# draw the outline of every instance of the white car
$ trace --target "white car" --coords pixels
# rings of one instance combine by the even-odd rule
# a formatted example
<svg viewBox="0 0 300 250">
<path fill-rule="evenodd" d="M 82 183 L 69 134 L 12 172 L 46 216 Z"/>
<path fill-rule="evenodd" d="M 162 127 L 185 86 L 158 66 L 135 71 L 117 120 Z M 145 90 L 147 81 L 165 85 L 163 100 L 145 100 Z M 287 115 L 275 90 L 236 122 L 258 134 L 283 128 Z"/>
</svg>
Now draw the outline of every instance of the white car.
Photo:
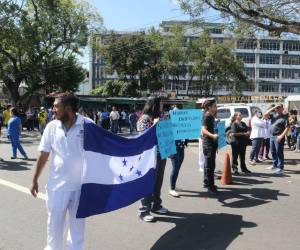
<svg viewBox="0 0 300 250">
<path fill-rule="evenodd" d="M 261 111 L 261 109 L 257 106 L 250 104 L 243 104 L 234 103 L 230 104 L 218 104 L 217 109 L 218 110 L 217 114 L 217 118 L 221 121 L 225 121 L 225 126 L 227 130 L 230 127 L 231 119 L 236 112 L 240 112 L 242 116 L 242 121 L 246 123 L 247 126 L 250 126 L 250 121 L 253 114 L 255 110 L 257 110 Z"/>
</svg>

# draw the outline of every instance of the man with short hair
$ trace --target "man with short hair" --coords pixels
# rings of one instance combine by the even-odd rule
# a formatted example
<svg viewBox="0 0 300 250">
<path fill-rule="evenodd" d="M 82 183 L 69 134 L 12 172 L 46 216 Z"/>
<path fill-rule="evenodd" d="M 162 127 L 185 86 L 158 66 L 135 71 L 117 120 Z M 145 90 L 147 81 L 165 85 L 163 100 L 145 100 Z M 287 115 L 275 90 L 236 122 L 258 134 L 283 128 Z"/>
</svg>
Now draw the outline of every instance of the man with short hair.
<svg viewBox="0 0 300 250">
<path fill-rule="evenodd" d="M 30 190 L 32 195 L 36 197 L 39 190 L 38 179 L 42 172 L 45 166 L 50 153 L 51 153 L 48 182 L 46 187 L 47 195 L 46 201 L 48 213 L 47 234 L 47 243 L 46 250 L 60 250 L 64 249 L 63 245 L 64 233 L 64 227 L 66 220 L 66 213 L 69 212 L 67 245 L 67 249 L 78 250 L 83 249 L 84 233 L 84 219 L 77 219 L 76 214 L 79 202 L 81 186 L 81 177 L 83 166 L 83 126 L 84 122 L 89 122 L 89 120 L 81 115 L 77 114 L 78 98 L 74 95 L 66 92 L 65 95 L 55 98 L 53 109 L 56 119 L 47 124 L 45 129 L 38 149 L 40 152 L 36 165 L 36 167 Z"/>
<path fill-rule="evenodd" d="M 269 115 L 271 120 L 270 137 L 270 144 L 273 161 L 273 165 L 271 169 L 275 170 L 276 175 L 277 174 L 283 174 L 284 172 L 284 148 L 285 136 L 287 133 L 289 129 L 288 119 L 288 115 L 283 113 L 284 109 L 282 104 L 280 104 L 273 107 L 265 112 L 264 116 L 266 119 Z"/>
<path fill-rule="evenodd" d="M 109 116 L 111 123 L 111 132 L 113 133 L 117 133 L 118 131 L 118 122 L 120 118 L 119 112 L 117 110 L 115 106 L 113 106 Z"/>
<path fill-rule="evenodd" d="M 203 107 L 204 105 L 205 113 L 202 122 L 202 130 L 201 128 L 203 140 L 203 151 L 205 159 L 204 166 L 204 186 L 208 189 L 208 193 L 217 194 L 217 188 L 214 183 L 214 179 L 215 163 L 216 153 L 218 145 L 218 134 L 214 131 L 215 125 L 215 119 L 217 112 L 217 108 L 215 99 L 209 99 L 204 102 Z"/>
</svg>

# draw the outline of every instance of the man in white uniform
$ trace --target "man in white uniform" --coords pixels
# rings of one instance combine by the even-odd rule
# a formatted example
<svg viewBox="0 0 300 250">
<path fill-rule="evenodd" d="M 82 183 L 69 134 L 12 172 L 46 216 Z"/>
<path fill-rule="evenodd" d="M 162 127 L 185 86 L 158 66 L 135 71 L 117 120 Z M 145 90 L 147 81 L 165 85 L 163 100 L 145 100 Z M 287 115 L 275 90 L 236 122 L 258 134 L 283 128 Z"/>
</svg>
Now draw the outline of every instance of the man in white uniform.
<svg viewBox="0 0 300 250">
<path fill-rule="evenodd" d="M 46 127 L 41 140 L 39 147 L 40 154 L 36 164 L 36 168 L 30 190 L 32 195 L 36 197 L 39 189 L 38 180 L 45 166 L 51 151 L 51 159 L 49 169 L 49 176 L 46 188 L 47 198 L 46 203 L 48 212 L 47 233 L 47 245 L 45 250 L 60 250 L 64 249 L 63 245 L 64 233 L 64 227 L 66 220 L 66 213 L 69 213 L 68 229 L 67 246 L 67 250 L 79 250 L 83 249 L 84 233 L 84 219 L 76 219 L 76 214 L 79 201 L 81 185 L 81 176 L 83 164 L 83 124 L 85 120 L 91 122 L 77 113 L 78 98 L 74 95 L 69 93 L 63 93 L 65 95 L 55 98 L 53 109 L 56 120 L 51 121 Z"/>
</svg>

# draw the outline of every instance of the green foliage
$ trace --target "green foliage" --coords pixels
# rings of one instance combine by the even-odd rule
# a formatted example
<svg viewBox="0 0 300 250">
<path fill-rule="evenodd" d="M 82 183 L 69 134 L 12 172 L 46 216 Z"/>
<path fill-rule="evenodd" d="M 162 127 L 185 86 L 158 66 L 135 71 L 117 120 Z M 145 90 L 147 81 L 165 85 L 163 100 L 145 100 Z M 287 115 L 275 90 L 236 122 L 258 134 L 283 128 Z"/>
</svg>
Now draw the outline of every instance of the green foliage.
<svg viewBox="0 0 300 250">
<path fill-rule="evenodd" d="M 6 5 L 0 4 L 0 76 L 9 91 L 14 102 L 22 98 L 19 96 L 18 89 L 21 82 L 25 82 L 28 87 L 28 93 L 25 95 L 31 95 L 43 89 L 76 89 L 78 84 L 82 77 L 83 69 L 75 63 L 75 55 L 81 54 L 81 49 L 87 45 L 88 36 L 96 27 L 96 22 L 98 26 L 102 24 L 100 16 L 84 1 L 66 0 L 25 0 L 22 6 L 17 2 L 8 1 Z M 55 71 L 63 69 L 63 81 L 58 81 L 59 73 Z M 53 77 L 49 77 L 49 72 L 53 73 L 57 78 L 57 84 L 53 82 Z"/>
<path fill-rule="evenodd" d="M 299 11 L 300 7 L 300 1 L 286 1 L 270 0 L 260 1 L 238 0 L 233 1 L 231 0 L 179 0 L 182 8 L 194 18 L 200 19 L 205 16 L 204 13 L 209 9 L 213 9 L 220 12 L 221 16 L 228 19 L 231 24 L 234 19 L 236 29 L 239 33 L 243 31 L 256 30 L 263 30 L 268 31 L 270 36 L 279 36 L 285 32 L 300 35 L 300 23 L 298 22 L 300 15 Z"/>
<path fill-rule="evenodd" d="M 179 26 L 175 26 L 172 30 L 172 35 L 168 36 L 163 36 L 159 31 L 152 29 L 146 34 L 138 33 L 134 34 L 118 35 L 114 33 L 108 34 L 105 38 L 105 45 L 99 48 L 103 60 L 106 64 L 105 70 L 110 73 L 117 72 L 119 79 L 118 81 L 108 81 L 103 88 L 94 92 L 105 96 L 136 96 L 138 92 L 142 90 L 155 91 L 159 90 L 163 87 L 163 83 L 172 82 L 175 90 L 179 85 L 181 77 L 188 79 L 188 90 L 193 89 L 200 90 L 200 95 L 211 95 L 216 89 L 225 88 L 237 92 L 242 91 L 247 80 L 243 73 L 243 63 L 235 59 L 230 47 L 223 44 L 214 44 L 208 33 L 204 32 L 200 37 L 195 37 L 189 39 L 185 36 L 183 28 Z"/>
<path fill-rule="evenodd" d="M 135 82 L 127 82 L 119 80 L 109 80 L 102 86 L 96 88 L 91 91 L 91 94 L 96 96 L 109 97 L 115 97 L 122 96 L 124 97 L 129 96 L 127 97 L 137 96 L 137 86 Z"/>
</svg>

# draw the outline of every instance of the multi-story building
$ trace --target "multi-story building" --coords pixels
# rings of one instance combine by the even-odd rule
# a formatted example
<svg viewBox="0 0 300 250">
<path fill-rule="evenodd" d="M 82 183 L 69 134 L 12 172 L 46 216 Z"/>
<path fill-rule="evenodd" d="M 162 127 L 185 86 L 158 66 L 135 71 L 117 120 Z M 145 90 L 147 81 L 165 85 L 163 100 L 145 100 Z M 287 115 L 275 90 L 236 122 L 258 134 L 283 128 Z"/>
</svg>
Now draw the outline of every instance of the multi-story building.
<svg viewBox="0 0 300 250">
<path fill-rule="evenodd" d="M 192 39 L 200 35 L 204 29 L 209 32 L 213 41 L 222 43 L 227 42 L 231 44 L 236 57 L 244 62 L 245 70 L 245 74 L 252 80 L 254 84 L 250 86 L 244 93 L 246 95 L 275 95 L 286 96 L 291 93 L 300 93 L 300 39 L 287 37 L 282 38 L 274 37 L 242 38 L 236 38 L 225 30 L 223 24 L 208 23 L 201 28 L 194 26 L 189 21 L 166 21 L 161 23 L 160 27 L 162 34 L 166 36 L 171 35 L 171 27 L 178 24 L 183 26 L 187 42 Z M 113 79 L 118 78 L 116 74 L 110 75 L 105 73 L 103 66 L 103 62 L 100 57 L 95 51 L 91 51 L 90 80 L 90 85 L 94 88 L 103 84 L 108 79 Z M 197 95 L 197 89 L 193 88 L 189 88 L 190 84 L 187 77 L 183 77 L 175 84 L 170 80 L 165 83 L 165 90 L 169 92 L 176 92 L 182 95 L 189 95 L 187 94 Z M 106 34 L 99 34 L 97 37 L 97 43 L 104 43 Z M 217 94 L 223 95 L 230 92 L 221 89 Z M 125 34 L 120 32 L 120 35 Z"/>
</svg>

